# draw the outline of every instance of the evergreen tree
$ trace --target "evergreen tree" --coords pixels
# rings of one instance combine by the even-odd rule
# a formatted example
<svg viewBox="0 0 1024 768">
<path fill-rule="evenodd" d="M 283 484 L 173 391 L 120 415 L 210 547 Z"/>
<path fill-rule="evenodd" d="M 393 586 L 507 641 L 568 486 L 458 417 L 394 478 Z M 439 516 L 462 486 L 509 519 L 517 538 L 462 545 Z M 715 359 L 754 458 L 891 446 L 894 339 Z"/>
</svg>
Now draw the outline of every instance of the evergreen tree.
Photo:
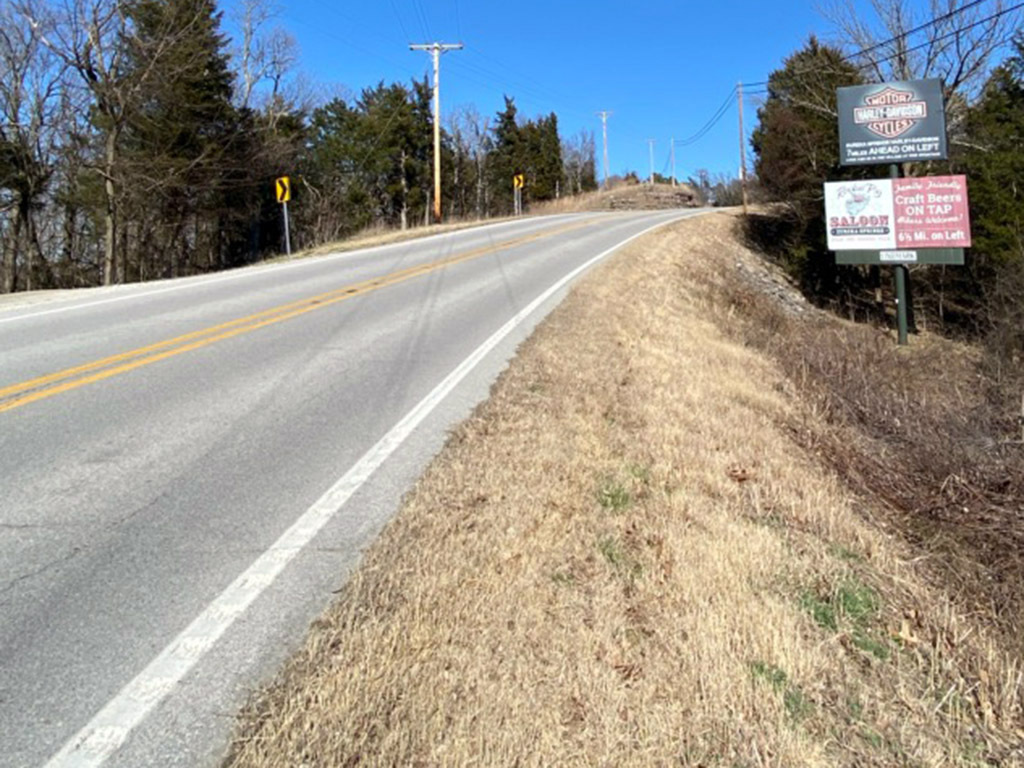
<svg viewBox="0 0 1024 768">
<path fill-rule="evenodd" d="M 564 183 L 564 174 L 561 150 L 561 142 L 558 135 L 557 116 L 552 112 L 549 116 L 540 118 L 535 121 L 529 121 L 522 127 L 521 132 L 524 138 L 523 155 L 523 163 L 528 182 L 527 187 L 527 198 L 533 200 L 547 200 L 554 199 Z"/>
<path fill-rule="evenodd" d="M 812 297 L 821 300 L 841 300 L 862 285 L 864 277 L 858 269 L 837 267 L 826 245 L 822 188 L 825 181 L 851 176 L 857 173 L 840 167 L 838 149 L 837 88 L 861 83 L 858 69 L 845 61 L 841 50 L 820 44 L 812 35 L 805 47 L 786 59 L 783 68 L 769 75 L 767 100 L 758 111 L 759 123 L 752 136 L 756 176 L 770 198 L 786 202 L 790 213 L 789 238 L 784 247 L 786 266 Z"/>
<path fill-rule="evenodd" d="M 321 241 L 337 240 L 352 231 L 370 225 L 372 218 L 367 203 L 369 199 L 361 180 L 356 178 L 360 154 L 359 123 L 361 116 L 342 99 L 336 99 L 313 111 L 310 122 L 308 147 L 302 165 L 304 177 L 312 192 L 312 197 L 304 211 L 306 226 L 315 231 L 316 238 Z"/>
<path fill-rule="evenodd" d="M 1017 53 L 994 71 L 986 85 L 981 99 L 969 114 L 967 129 L 972 148 L 963 159 L 970 177 L 970 194 L 975 251 L 984 254 L 998 264 L 1021 259 L 1024 255 L 1024 191 L 1019 184 L 1024 175 L 1024 36 L 1018 36 L 1016 43 Z"/>
<path fill-rule="evenodd" d="M 357 105 L 362 117 L 358 124 L 361 148 L 365 153 L 361 171 L 376 202 L 375 219 L 408 227 L 409 221 L 425 213 L 428 190 L 432 189 L 432 130 L 429 86 L 425 82 L 413 84 L 412 90 L 400 84 L 385 86 L 382 82 L 374 89 L 365 89 Z"/>
<path fill-rule="evenodd" d="M 979 102 L 969 111 L 966 129 L 968 150 L 962 158 L 963 170 L 968 175 L 973 245 L 966 270 L 957 270 L 951 275 L 942 274 L 940 314 L 945 322 L 955 322 L 989 333 L 998 356 L 1008 361 L 1024 353 L 1024 239 L 1024 193 L 1020 181 L 1024 176 L 1024 34 L 1019 34 L 1014 41 L 1015 53 L 993 72 L 986 84 Z"/>
<path fill-rule="evenodd" d="M 497 118 L 493 133 L 493 148 L 488 156 L 488 174 L 492 212 L 500 214 L 507 214 L 513 210 L 513 177 L 526 171 L 524 138 L 517 122 L 517 110 L 513 98 L 504 96 L 505 109 L 497 114 Z"/>
<path fill-rule="evenodd" d="M 162 76 L 149 78 L 139 106 L 126 131 L 125 155 L 131 169 L 133 209 L 138 225 L 150 227 L 137 235 L 145 240 L 135 266 L 141 278 L 154 271 L 158 275 L 180 273 L 185 266 L 207 269 L 224 267 L 217 219 L 222 213 L 225 172 L 240 158 L 234 157 L 240 117 L 232 104 L 232 75 L 229 69 L 225 37 L 219 32 L 220 14 L 211 0 L 135 0 L 129 11 L 135 30 L 130 49 L 130 68 L 143 69 L 159 66 Z M 164 256 L 147 269 L 143 259 L 154 251 Z M 161 226 L 166 222 L 175 222 L 173 227 Z"/>
</svg>

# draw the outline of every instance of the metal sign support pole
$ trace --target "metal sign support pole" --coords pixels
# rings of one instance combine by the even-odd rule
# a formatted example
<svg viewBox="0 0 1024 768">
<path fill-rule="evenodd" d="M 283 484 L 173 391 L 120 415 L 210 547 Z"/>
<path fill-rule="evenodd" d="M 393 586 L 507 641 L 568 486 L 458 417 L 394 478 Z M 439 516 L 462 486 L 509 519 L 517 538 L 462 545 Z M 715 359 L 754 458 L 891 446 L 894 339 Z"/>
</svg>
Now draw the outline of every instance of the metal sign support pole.
<svg viewBox="0 0 1024 768">
<path fill-rule="evenodd" d="M 907 284 L 909 277 L 909 269 L 904 265 L 895 265 L 895 279 L 897 314 L 897 322 L 898 344 L 903 347 L 908 344 L 908 299 Z M 890 178 L 895 179 L 900 178 L 900 166 L 894 163 L 890 165 Z"/>
<path fill-rule="evenodd" d="M 291 256 L 290 234 L 289 227 L 289 223 L 288 206 L 287 202 L 283 202 L 284 228 L 285 236 L 286 252 L 287 256 Z"/>
<path fill-rule="evenodd" d="M 897 315 L 898 345 L 903 346 L 908 345 L 907 293 L 906 289 L 908 268 L 904 265 L 897 265 L 895 268 L 895 278 L 897 298 Z"/>
</svg>

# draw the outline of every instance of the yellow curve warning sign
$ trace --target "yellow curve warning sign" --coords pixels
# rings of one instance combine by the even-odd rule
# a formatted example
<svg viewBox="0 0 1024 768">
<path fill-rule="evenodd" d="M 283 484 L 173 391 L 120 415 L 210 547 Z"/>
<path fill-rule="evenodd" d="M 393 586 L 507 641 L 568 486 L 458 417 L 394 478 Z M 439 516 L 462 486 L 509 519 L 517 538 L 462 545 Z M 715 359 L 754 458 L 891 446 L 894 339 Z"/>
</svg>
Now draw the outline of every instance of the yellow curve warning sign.
<svg viewBox="0 0 1024 768">
<path fill-rule="evenodd" d="M 291 197 L 290 184 L 290 177 L 284 176 L 276 179 L 276 198 L 278 203 L 285 203 L 289 202 Z"/>
</svg>

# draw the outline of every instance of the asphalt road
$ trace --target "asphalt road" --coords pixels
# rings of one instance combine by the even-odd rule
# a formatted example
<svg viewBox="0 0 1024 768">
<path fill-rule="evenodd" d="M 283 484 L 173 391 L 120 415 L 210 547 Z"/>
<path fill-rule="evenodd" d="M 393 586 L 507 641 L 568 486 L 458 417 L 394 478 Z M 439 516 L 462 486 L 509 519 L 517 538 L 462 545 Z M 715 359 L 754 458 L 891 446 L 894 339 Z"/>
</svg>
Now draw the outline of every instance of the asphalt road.
<svg viewBox="0 0 1024 768">
<path fill-rule="evenodd" d="M 367 250 L 176 281 L 86 291 L 46 303 L 0 309 L 0 765 L 214 766 L 224 754 L 239 706 L 301 642 L 309 622 L 319 614 L 454 425 L 482 398 L 519 343 L 567 289 L 552 287 L 595 257 L 655 225 L 691 212 L 587 214 L 527 219 Z"/>
</svg>

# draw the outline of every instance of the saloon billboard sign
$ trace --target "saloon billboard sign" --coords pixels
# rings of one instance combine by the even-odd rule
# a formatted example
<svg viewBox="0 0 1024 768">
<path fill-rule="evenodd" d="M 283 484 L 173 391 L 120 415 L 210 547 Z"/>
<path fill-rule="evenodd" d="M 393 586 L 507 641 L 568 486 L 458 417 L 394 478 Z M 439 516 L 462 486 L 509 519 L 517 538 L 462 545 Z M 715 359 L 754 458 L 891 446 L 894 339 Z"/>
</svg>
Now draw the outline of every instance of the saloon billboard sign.
<svg viewBox="0 0 1024 768">
<path fill-rule="evenodd" d="M 926 79 L 839 88 L 837 105 L 839 118 L 840 158 L 841 165 L 883 164 L 944 159 L 948 156 L 942 84 L 940 79 Z"/>
<path fill-rule="evenodd" d="M 969 208 L 966 177 L 960 175 L 830 182 L 825 183 L 825 201 L 828 247 L 837 253 L 837 263 L 866 263 L 861 253 L 844 256 L 844 252 L 878 252 L 867 263 L 962 263 L 962 250 L 952 253 L 947 250 L 971 247 Z"/>
</svg>

